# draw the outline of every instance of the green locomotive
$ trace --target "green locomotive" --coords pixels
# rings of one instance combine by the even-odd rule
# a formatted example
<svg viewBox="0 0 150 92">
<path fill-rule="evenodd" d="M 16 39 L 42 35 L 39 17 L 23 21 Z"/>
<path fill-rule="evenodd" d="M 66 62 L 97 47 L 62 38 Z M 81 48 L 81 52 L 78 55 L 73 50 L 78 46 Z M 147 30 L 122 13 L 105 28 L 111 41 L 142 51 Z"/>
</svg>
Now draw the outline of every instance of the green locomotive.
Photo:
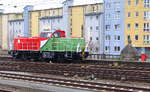
<svg viewBox="0 0 150 92">
<path fill-rule="evenodd" d="M 89 55 L 88 54 L 87 48 L 85 42 L 83 38 L 51 38 L 40 48 L 40 52 L 42 52 L 42 56 L 43 58 L 55 60 L 56 59 L 81 59 L 85 58 Z"/>
</svg>

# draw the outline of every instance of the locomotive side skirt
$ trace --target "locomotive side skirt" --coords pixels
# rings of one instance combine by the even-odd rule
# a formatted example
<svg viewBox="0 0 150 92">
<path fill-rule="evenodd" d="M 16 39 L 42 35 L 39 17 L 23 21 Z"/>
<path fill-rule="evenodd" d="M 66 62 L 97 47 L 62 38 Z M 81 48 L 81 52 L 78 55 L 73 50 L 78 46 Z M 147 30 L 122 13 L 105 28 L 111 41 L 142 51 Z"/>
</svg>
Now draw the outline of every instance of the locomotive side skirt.
<svg viewBox="0 0 150 92">
<path fill-rule="evenodd" d="M 34 59 L 35 60 L 74 60 L 72 59 L 81 60 L 82 58 L 86 58 L 88 56 L 88 52 L 85 52 L 83 56 L 83 53 L 79 52 L 64 52 L 50 51 L 46 51 L 42 52 L 38 51 L 15 51 L 11 50 L 13 51 L 9 51 L 9 54 L 13 56 L 14 58 L 26 60 Z"/>
</svg>

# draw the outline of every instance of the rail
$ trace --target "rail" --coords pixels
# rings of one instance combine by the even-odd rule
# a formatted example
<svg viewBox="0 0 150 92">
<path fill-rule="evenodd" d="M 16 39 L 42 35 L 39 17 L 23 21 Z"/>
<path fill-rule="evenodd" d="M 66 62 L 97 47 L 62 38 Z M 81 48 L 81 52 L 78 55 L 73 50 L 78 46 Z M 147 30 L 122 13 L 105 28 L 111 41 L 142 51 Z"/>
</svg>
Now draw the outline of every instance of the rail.
<svg viewBox="0 0 150 92">
<path fill-rule="evenodd" d="M 145 87 L 145 88 L 140 87 L 136 87 L 124 85 L 120 85 L 108 83 L 100 82 L 93 82 L 82 80 L 76 80 L 72 79 L 60 78 L 44 77 L 40 76 L 19 74 L 8 73 L 4 73 L 0 72 L 0 77 L 8 78 L 11 79 L 20 80 L 33 81 L 31 82 L 45 83 L 60 86 L 75 88 L 85 89 L 87 90 L 102 91 L 106 91 L 111 92 L 109 91 L 118 92 L 149 92 L 150 90 L 150 88 Z"/>
</svg>

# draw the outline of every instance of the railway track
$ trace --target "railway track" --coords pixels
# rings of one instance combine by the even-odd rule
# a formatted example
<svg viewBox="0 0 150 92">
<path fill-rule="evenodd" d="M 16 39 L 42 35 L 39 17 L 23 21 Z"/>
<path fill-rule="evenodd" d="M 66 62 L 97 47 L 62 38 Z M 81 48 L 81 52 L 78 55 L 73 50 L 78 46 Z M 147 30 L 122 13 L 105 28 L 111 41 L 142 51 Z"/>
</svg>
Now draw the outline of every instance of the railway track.
<svg viewBox="0 0 150 92">
<path fill-rule="evenodd" d="M 137 67 L 135 66 L 145 67 L 149 67 L 150 66 L 150 62 L 142 62 L 134 61 L 136 62 L 131 61 L 133 62 L 122 60 L 123 61 L 119 60 L 108 60 L 102 59 L 104 60 L 85 60 L 79 61 L 81 60 L 76 61 L 78 60 L 67 61 L 66 65 L 67 64 L 71 64 L 69 63 L 78 64 L 82 64 L 97 65 L 108 65 L 112 64 L 112 65 L 116 63 L 119 65 L 129 66 L 133 66 Z M 5 61 L 11 61 L 12 63 L 12 61 L 27 62 L 34 62 L 32 61 L 34 60 L 26 60 L 16 59 L 11 56 L 5 51 L 3 52 L 5 53 L 1 52 L 0 53 L 0 62 L 3 61 L 7 62 Z M 41 61 L 34 61 L 35 62 L 43 62 Z"/>
<path fill-rule="evenodd" d="M 36 62 L 30 62 L 26 61 L 22 62 L 18 62 L 10 60 L 1 59 L 0 62 L 0 70 L 3 71 L 15 71 L 26 72 L 35 73 L 46 74 L 59 75 L 68 77 L 72 77 L 76 75 L 77 75 L 80 77 L 84 77 L 94 75 L 94 78 L 101 79 L 111 79 L 127 81 L 135 81 L 146 82 L 150 82 L 150 69 L 149 65 L 141 64 L 133 65 L 135 64 L 128 64 L 130 65 L 125 64 L 113 65 L 113 63 L 107 64 L 108 63 L 96 64 L 92 64 L 88 63 L 82 64 L 77 64 L 71 63 L 73 64 L 64 63 L 66 64 L 55 63 L 55 64 Z M 94 90 L 106 90 L 109 92 L 110 90 L 116 92 L 138 92 L 136 91 L 143 92 L 149 92 L 150 90 L 145 88 L 137 89 L 131 87 L 129 88 L 119 87 L 119 85 L 113 86 L 112 87 L 105 84 L 106 85 L 98 84 L 91 84 L 89 83 L 90 84 L 86 86 L 84 85 L 88 83 L 84 83 L 80 83 L 67 81 L 64 83 L 65 82 L 57 83 L 62 80 L 57 81 L 55 80 L 53 84 L 64 86 L 62 85 L 69 86 L 74 86 L 79 88 L 80 87 L 81 89 L 81 86 L 85 89 L 91 88 L 89 89 Z M 0 76 L 14 79 L 19 79 L 19 76 L 22 80 L 23 76 L 26 78 L 30 78 L 25 80 L 32 81 L 38 81 L 40 82 L 41 80 L 36 80 L 40 78 L 34 78 L 35 80 L 29 79 L 34 76 L 25 75 L 27 76 L 21 75 L 16 75 L 12 74 L 8 75 L 9 74 L 0 73 Z M 47 80 L 53 80 L 51 79 L 47 79 L 41 78 L 43 80 L 42 82 L 46 81 Z M 51 82 L 52 83 L 52 81 L 49 81 L 49 82 L 45 82 L 49 84 Z M 91 85 L 95 85 L 96 86 L 91 86 Z M 72 84 L 67 84 L 70 83 Z"/>
<path fill-rule="evenodd" d="M 0 89 L 0 92 L 11 92 L 13 91 L 8 91 L 6 90 Z"/>
<path fill-rule="evenodd" d="M 18 62 L 13 61 L 12 62 L 11 57 L 4 57 L 4 60 L 3 57 L 0 57 L 0 70 L 9 71 L 13 71 L 30 72 L 41 73 L 50 74 L 59 75 L 63 75 L 67 73 L 70 76 L 78 75 L 82 77 L 85 76 L 95 75 L 94 76 L 95 78 L 110 79 L 121 80 L 138 81 L 146 82 L 150 82 L 150 68 L 148 63 L 144 64 L 136 64 L 138 65 L 131 64 L 127 65 L 127 64 L 120 65 L 120 64 L 116 66 L 116 65 L 114 66 L 112 62 L 109 64 L 102 62 L 100 63 L 102 64 L 92 64 L 88 63 L 82 64 L 67 64 L 69 63 L 63 64 L 56 64 L 58 63 L 52 64 L 47 63 L 33 62 L 24 61 Z M 10 60 L 7 60 L 7 58 L 10 59 Z"/>
<path fill-rule="evenodd" d="M 8 73 L 0 72 L 0 77 L 2 77 L 12 79 L 22 80 L 41 83 L 51 84 L 59 86 L 63 86 L 68 87 L 77 88 L 89 90 L 100 91 L 106 91 L 111 92 L 109 91 L 120 92 L 149 92 L 150 90 L 150 88 L 148 88 L 134 87 L 123 85 L 125 86 L 121 85 L 111 84 L 107 83 L 97 82 L 91 82 L 83 80 L 78 80 L 59 78 L 55 78 L 36 76 L 30 75 L 18 74 Z"/>
<path fill-rule="evenodd" d="M 60 75 L 64 75 L 65 77 L 66 73 L 68 77 L 73 77 L 71 76 L 77 75 L 81 77 L 84 77 L 94 75 L 95 78 L 105 79 L 109 79 L 122 80 L 135 81 L 150 82 L 150 68 L 146 67 L 145 68 L 139 67 L 127 67 L 121 66 L 123 67 L 118 67 L 99 65 L 88 65 L 72 64 L 68 65 L 64 64 L 55 64 L 41 63 L 29 62 L 31 63 L 21 62 L 0 62 L 0 70 L 5 71 L 15 71 L 39 73 L 47 74 Z M 142 69 L 144 70 L 141 70 Z"/>
</svg>

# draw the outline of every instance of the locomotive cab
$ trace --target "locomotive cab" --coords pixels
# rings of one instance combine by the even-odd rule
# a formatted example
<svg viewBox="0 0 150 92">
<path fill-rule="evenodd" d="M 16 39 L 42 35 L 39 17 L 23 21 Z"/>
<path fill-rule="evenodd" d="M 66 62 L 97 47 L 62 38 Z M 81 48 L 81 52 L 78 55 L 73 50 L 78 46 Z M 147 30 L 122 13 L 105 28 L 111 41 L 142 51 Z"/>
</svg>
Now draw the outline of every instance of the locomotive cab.
<svg viewBox="0 0 150 92">
<path fill-rule="evenodd" d="M 41 32 L 40 37 L 43 38 L 49 38 L 50 37 L 52 33 L 50 32 Z"/>
<path fill-rule="evenodd" d="M 61 30 L 56 30 L 56 31 L 52 33 L 53 32 L 41 32 L 40 37 L 43 38 L 60 38 L 65 37 L 65 32 Z"/>
</svg>

